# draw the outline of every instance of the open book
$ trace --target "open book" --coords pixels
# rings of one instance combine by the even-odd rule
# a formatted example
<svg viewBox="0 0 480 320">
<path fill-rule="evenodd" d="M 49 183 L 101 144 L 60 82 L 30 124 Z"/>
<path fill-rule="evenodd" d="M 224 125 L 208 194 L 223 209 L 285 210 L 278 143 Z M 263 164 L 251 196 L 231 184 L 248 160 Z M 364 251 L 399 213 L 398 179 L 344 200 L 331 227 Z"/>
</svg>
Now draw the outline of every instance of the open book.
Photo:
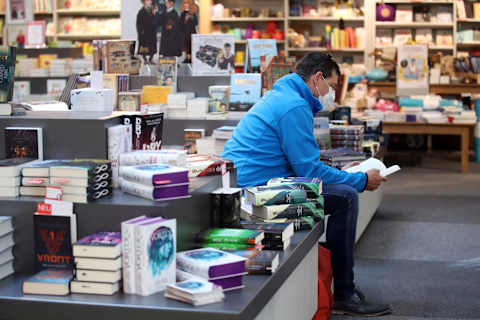
<svg viewBox="0 0 480 320">
<path fill-rule="evenodd" d="M 392 166 L 388 168 L 387 168 L 383 162 L 375 158 L 371 158 L 367 160 L 362 162 L 358 165 L 345 170 L 345 171 L 350 173 L 361 172 L 367 172 L 368 170 L 375 169 L 379 170 L 381 176 L 386 177 L 402 169 L 397 165 Z"/>
</svg>

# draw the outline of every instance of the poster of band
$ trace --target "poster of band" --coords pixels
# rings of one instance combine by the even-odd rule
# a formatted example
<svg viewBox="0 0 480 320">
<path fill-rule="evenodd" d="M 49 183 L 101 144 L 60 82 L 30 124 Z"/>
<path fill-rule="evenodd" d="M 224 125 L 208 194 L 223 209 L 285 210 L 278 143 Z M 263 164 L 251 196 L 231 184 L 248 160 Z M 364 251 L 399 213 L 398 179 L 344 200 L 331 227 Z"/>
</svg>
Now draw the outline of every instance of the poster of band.
<svg viewBox="0 0 480 320">
<path fill-rule="evenodd" d="M 215 35 L 201 35 L 197 34 L 192 36 L 192 63 L 193 75 L 228 75 L 234 72 L 235 48 L 235 42 L 234 35 L 229 34 Z"/>
<path fill-rule="evenodd" d="M 175 57 L 184 56 L 187 63 L 191 61 L 191 35 L 197 33 L 198 21 L 198 7 L 193 0 L 141 0 L 141 7 L 138 12 L 136 18 L 136 28 L 138 39 L 138 54 L 144 57 L 145 61 L 153 62 L 155 55 L 167 57 Z M 160 42 L 157 41 L 157 33 L 161 32 Z"/>
<path fill-rule="evenodd" d="M 420 95 L 429 93 L 428 70 L 428 47 L 425 45 L 408 45 L 404 46 L 399 46 L 398 49 L 397 76 L 397 95 L 403 96 L 415 94 Z"/>
</svg>

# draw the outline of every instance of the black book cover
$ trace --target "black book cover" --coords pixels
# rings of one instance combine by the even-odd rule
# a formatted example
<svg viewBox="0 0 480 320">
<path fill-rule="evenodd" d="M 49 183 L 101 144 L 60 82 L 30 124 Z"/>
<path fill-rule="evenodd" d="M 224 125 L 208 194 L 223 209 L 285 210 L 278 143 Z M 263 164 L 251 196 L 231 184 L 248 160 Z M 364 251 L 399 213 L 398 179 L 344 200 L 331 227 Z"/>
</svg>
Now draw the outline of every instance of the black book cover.
<svg viewBox="0 0 480 320">
<path fill-rule="evenodd" d="M 79 166 L 77 167 L 89 167 L 89 175 L 94 176 L 100 175 L 105 172 L 111 172 L 112 170 L 112 164 L 110 160 L 90 159 L 75 159 L 68 164 L 73 167 Z"/>
<path fill-rule="evenodd" d="M 71 217 L 40 215 L 34 215 L 34 228 L 35 250 L 35 264 L 37 270 L 54 267 L 55 268 L 69 268 L 73 267 L 72 241 L 71 234 Z"/>
<path fill-rule="evenodd" d="M 242 228 L 253 230 L 260 230 L 264 232 L 265 239 L 278 240 L 282 241 L 282 236 L 285 229 L 291 224 L 287 223 L 258 223 L 246 221 L 242 221 L 241 224 Z"/>
<path fill-rule="evenodd" d="M 38 159 L 43 157 L 43 154 L 40 153 L 40 148 L 44 148 L 41 144 L 43 139 L 42 140 L 40 129 L 36 128 L 21 128 L 15 127 L 13 128 L 5 128 L 5 144 L 6 158 L 29 158 Z"/>
<path fill-rule="evenodd" d="M 228 194 L 221 192 L 221 188 L 211 194 L 211 228 L 235 228 L 240 227 L 241 201 L 241 190 Z"/>
<path fill-rule="evenodd" d="M 123 116 L 124 124 L 132 126 L 133 138 L 133 150 L 160 150 L 162 146 L 163 127 L 163 123 L 164 113 L 156 113 L 158 114 L 146 115 L 137 115 Z"/>
<path fill-rule="evenodd" d="M 278 253 L 270 251 L 261 251 L 249 258 L 246 264 L 246 268 L 249 274 L 263 274 L 268 275 L 272 274 L 272 261 L 277 257 Z"/>
<path fill-rule="evenodd" d="M 284 244 L 282 240 L 263 239 L 262 241 L 262 245 L 264 245 L 264 250 L 284 250 Z"/>
<path fill-rule="evenodd" d="M 220 228 L 223 226 L 222 223 L 222 194 L 218 193 L 211 193 L 210 198 L 211 196 L 211 220 L 210 227 L 213 228 Z"/>
</svg>

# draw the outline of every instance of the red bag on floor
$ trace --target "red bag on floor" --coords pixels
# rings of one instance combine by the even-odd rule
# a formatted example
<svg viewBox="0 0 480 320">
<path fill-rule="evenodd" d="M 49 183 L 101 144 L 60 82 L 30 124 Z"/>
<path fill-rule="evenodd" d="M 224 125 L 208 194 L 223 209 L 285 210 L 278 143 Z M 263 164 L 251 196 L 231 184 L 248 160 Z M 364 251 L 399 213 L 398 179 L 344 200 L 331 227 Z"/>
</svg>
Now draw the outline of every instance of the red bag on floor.
<svg viewBox="0 0 480 320">
<path fill-rule="evenodd" d="M 329 250 L 318 244 L 318 308 L 316 313 L 313 318 L 313 320 L 327 320 L 330 318 L 334 300 L 332 290 L 333 273 L 331 265 L 331 254 Z"/>
</svg>

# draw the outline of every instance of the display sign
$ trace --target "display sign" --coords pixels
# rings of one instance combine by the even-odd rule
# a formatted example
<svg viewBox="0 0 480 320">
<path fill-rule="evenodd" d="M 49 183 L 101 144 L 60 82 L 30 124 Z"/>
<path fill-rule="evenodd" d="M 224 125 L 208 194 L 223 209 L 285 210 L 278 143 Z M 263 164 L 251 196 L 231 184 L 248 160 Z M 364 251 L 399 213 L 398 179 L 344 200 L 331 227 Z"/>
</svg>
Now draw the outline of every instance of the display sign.
<svg viewBox="0 0 480 320">
<path fill-rule="evenodd" d="M 428 45 L 406 45 L 398 47 L 397 78 L 397 96 L 409 96 L 413 94 L 420 95 L 429 95 L 429 85 L 428 76 L 429 72 L 428 67 Z"/>
</svg>

